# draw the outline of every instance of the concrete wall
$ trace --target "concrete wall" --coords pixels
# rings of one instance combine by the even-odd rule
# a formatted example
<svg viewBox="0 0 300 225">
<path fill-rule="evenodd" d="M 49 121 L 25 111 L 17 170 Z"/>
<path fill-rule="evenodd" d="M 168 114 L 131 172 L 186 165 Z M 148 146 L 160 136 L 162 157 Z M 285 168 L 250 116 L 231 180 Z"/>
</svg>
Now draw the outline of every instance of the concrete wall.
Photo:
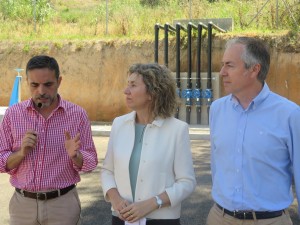
<svg viewBox="0 0 300 225">
<path fill-rule="evenodd" d="M 0 106 L 7 106 L 16 74 L 15 68 L 25 68 L 27 62 L 33 55 L 40 54 L 47 54 L 56 58 L 59 62 L 63 79 L 59 92 L 64 98 L 80 105 L 87 110 L 89 116 L 92 121 L 106 121 L 110 122 L 115 117 L 129 111 L 125 104 L 123 91 L 126 85 L 127 73 L 127 69 L 131 64 L 139 62 L 143 63 L 154 61 L 154 46 L 153 41 L 83 41 L 42 42 L 22 43 L 4 42 L 0 43 Z M 299 92 L 300 82 L 300 52 L 286 51 L 275 46 L 271 48 L 272 56 L 271 63 L 271 70 L 267 81 L 272 90 L 300 104 L 300 96 Z M 215 73 L 219 71 L 226 38 L 218 37 L 214 37 L 213 44 L 212 65 L 212 69 Z M 175 71 L 175 40 L 171 40 L 169 48 L 169 66 L 172 71 Z M 22 94 L 20 99 L 24 100 L 30 97 L 27 86 L 25 73 L 22 72 L 23 77 L 21 88 Z M 202 71 L 205 72 L 207 67 L 206 53 L 207 41 L 203 39 L 202 64 Z M 182 62 L 181 67 L 182 72 L 187 72 L 186 57 L 186 50 L 183 46 L 181 53 Z M 163 56 L 164 44 L 162 39 L 159 44 L 159 63 L 164 63 Z M 193 68 L 195 68 L 195 62 L 196 49 L 193 50 Z M 223 92 L 221 87 L 220 96 L 222 96 Z M 272 37 L 270 42 L 272 46 Z"/>
</svg>

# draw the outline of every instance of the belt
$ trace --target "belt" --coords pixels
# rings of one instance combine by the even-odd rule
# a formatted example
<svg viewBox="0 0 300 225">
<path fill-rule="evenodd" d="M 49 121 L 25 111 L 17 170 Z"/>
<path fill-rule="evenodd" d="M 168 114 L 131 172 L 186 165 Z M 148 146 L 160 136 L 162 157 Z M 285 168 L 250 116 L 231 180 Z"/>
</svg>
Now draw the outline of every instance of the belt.
<svg viewBox="0 0 300 225">
<path fill-rule="evenodd" d="M 252 220 L 254 219 L 253 214 L 255 214 L 257 220 L 262 219 L 268 219 L 278 217 L 282 215 L 284 211 L 285 210 L 273 211 L 230 211 L 224 208 L 218 204 L 216 202 L 217 207 L 222 210 L 225 214 L 227 214 L 235 218 L 243 220 Z"/>
<path fill-rule="evenodd" d="M 75 187 L 75 184 L 72 185 L 62 189 L 54 190 L 56 191 L 42 192 L 30 192 L 17 188 L 15 188 L 16 192 L 20 193 L 22 196 L 39 200 L 47 200 L 56 198 L 63 195 L 67 193 Z"/>
</svg>

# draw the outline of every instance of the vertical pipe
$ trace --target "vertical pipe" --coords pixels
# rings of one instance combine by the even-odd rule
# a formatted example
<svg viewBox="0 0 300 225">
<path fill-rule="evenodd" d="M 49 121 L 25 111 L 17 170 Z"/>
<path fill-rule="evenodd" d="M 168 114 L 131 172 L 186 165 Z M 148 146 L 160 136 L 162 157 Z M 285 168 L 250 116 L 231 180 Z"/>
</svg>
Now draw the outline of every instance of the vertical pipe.
<svg viewBox="0 0 300 225">
<path fill-rule="evenodd" d="M 202 98 L 201 91 L 202 93 L 201 88 L 201 48 L 202 32 L 202 28 L 203 30 L 202 24 L 199 23 L 197 29 L 198 33 L 197 34 L 197 61 L 196 74 L 195 91 L 194 98 L 196 98 L 196 106 L 197 120 L 197 124 L 201 124 L 201 96 Z"/>
<path fill-rule="evenodd" d="M 181 25 L 182 24 L 178 23 L 176 25 L 176 83 L 177 89 L 176 91 L 179 98 L 180 98 L 180 94 L 181 90 L 180 91 L 181 86 L 180 81 L 180 70 L 181 72 L 180 63 L 180 37 Z M 176 111 L 175 117 L 178 118 L 179 118 L 179 106 L 177 106 Z"/>
<path fill-rule="evenodd" d="M 158 56 L 159 40 L 159 25 L 157 22 L 157 25 L 156 23 L 154 27 L 155 33 L 154 48 L 154 62 L 158 63 Z"/>
<path fill-rule="evenodd" d="M 187 87 L 188 88 L 190 89 L 192 86 L 191 78 L 192 70 L 192 27 L 190 23 L 189 23 L 187 27 L 188 39 L 188 49 L 187 56 L 188 70 Z"/>
<path fill-rule="evenodd" d="M 208 23 L 208 61 L 207 59 L 208 63 L 208 70 L 207 85 L 207 89 L 211 89 L 212 87 L 211 77 L 212 73 L 212 68 L 211 70 L 212 64 L 211 66 L 212 62 L 212 24 L 210 23 Z"/>
<path fill-rule="evenodd" d="M 192 89 L 191 91 L 192 85 L 191 79 L 192 69 L 192 25 L 189 23 L 187 27 L 188 40 L 187 59 L 188 66 L 187 83 L 187 88 L 185 93 L 186 103 L 186 121 L 189 125 L 190 124 L 190 120 L 192 101 Z"/>
<path fill-rule="evenodd" d="M 201 88 L 201 47 L 202 31 L 202 25 L 200 24 L 198 24 L 197 31 L 198 31 L 197 36 L 197 61 L 196 74 L 197 74 L 196 76 L 197 80 L 196 84 L 196 88 Z"/>
<path fill-rule="evenodd" d="M 211 66 L 212 62 L 212 24 L 210 21 L 208 24 L 208 66 L 207 83 L 207 88 L 205 92 L 206 103 L 207 107 L 208 122 L 209 124 L 209 114 L 210 106 L 212 102 L 213 95 L 212 84 L 212 68 L 211 70 L 212 64 Z"/>
<path fill-rule="evenodd" d="M 167 68 L 168 66 L 168 37 L 169 25 L 167 22 L 164 27 L 164 33 L 165 37 L 164 42 L 165 40 L 164 49 L 165 49 L 164 54 L 164 63 Z"/>
</svg>

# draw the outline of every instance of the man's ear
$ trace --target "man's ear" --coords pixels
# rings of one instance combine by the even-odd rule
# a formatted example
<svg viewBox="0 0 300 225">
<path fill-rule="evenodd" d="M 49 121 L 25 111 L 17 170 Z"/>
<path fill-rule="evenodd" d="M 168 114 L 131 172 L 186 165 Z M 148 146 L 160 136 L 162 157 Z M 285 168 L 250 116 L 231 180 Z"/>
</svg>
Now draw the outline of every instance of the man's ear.
<svg viewBox="0 0 300 225">
<path fill-rule="evenodd" d="M 252 68 L 252 74 L 257 77 L 261 69 L 261 65 L 259 64 L 255 64 Z"/>
<path fill-rule="evenodd" d="M 62 76 L 59 76 L 58 79 L 58 88 L 60 86 L 62 78 Z"/>
</svg>

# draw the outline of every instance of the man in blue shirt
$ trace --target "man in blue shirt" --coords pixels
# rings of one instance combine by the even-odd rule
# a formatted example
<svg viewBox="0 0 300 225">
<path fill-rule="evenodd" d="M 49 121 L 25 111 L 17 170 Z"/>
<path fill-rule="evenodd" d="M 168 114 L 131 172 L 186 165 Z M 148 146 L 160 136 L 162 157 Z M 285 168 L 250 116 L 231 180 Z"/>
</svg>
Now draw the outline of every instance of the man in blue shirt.
<svg viewBox="0 0 300 225">
<path fill-rule="evenodd" d="M 292 221 L 286 209 L 290 206 L 293 201 L 292 182 L 294 178 L 298 203 L 300 198 L 300 107 L 296 104 L 283 97 L 271 92 L 265 81 L 270 66 L 270 55 L 266 46 L 256 38 L 240 37 L 228 41 L 223 57 L 220 75 L 223 81 L 224 88 L 228 95 L 213 102 L 210 111 L 211 155 L 212 183 L 212 196 L 215 202 L 207 218 L 207 225 L 225 225 L 248 224 L 263 225 L 267 224 L 278 225 L 291 225 Z"/>
</svg>

